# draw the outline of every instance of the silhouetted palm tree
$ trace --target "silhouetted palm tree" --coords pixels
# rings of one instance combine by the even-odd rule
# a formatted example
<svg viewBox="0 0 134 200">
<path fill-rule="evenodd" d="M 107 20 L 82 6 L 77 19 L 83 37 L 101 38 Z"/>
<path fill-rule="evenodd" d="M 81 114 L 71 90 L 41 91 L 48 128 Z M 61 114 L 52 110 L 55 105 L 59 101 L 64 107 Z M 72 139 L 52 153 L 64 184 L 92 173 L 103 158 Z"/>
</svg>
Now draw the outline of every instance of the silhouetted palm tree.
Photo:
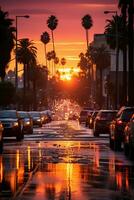
<svg viewBox="0 0 134 200">
<path fill-rule="evenodd" d="M 61 58 L 61 64 L 63 67 L 66 63 L 66 60 L 63 56 L 63 58 Z"/>
<path fill-rule="evenodd" d="M 81 23 L 84 28 L 85 28 L 86 32 L 87 48 L 88 50 L 89 41 L 88 34 L 88 30 L 92 27 L 93 23 L 91 16 L 88 14 L 86 15 L 82 18 L 82 22 Z"/>
<path fill-rule="evenodd" d="M 13 20 L 8 18 L 8 12 L 5 12 L 0 9 L 0 77 L 3 81 L 6 73 L 5 72 L 6 68 L 11 56 L 11 52 L 14 46 L 14 41 L 15 37 L 14 35 L 15 29 L 16 28 L 12 27 Z"/>
<path fill-rule="evenodd" d="M 124 43 L 124 46 L 122 50 L 123 52 L 123 77 L 122 81 L 123 93 L 122 103 L 125 105 L 127 102 L 127 45 L 128 44 Z M 121 14 L 123 19 L 123 23 L 124 29 L 126 29 L 127 23 L 127 6 L 128 8 L 127 1 L 125 0 L 119 0 L 119 2 L 118 6 L 121 10 Z M 125 37 L 127 38 L 128 36 L 126 35 Z"/>
<path fill-rule="evenodd" d="M 102 45 L 100 47 L 96 47 L 90 46 L 87 53 L 90 55 L 91 59 L 93 64 L 96 64 L 96 70 L 100 71 L 99 72 L 99 77 L 100 75 L 99 80 L 100 80 L 99 83 L 99 88 L 98 93 L 99 91 L 99 96 L 100 106 L 102 106 L 102 101 L 103 103 L 102 96 L 103 96 L 102 93 L 102 82 L 103 82 L 102 80 L 103 70 L 108 67 L 110 66 L 110 55 L 108 51 L 106 46 Z"/>
<path fill-rule="evenodd" d="M 49 36 L 48 32 L 44 32 L 41 36 L 41 40 L 44 44 L 45 55 L 46 61 L 46 68 L 47 66 L 47 55 L 46 44 L 48 44 L 50 40 L 50 36 Z"/>
<path fill-rule="evenodd" d="M 52 15 L 48 18 L 47 23 L 48 28 L 50 28 L 52 36 L 53 50 L 54 51 L 55 51 L 54 38 L 53 32 L 56 28 L 58 24 L 58 19 L 53 15 Z"/>
<path fill-rule="evenodd" d="M 118 99 L 118 93 L 119 95 L 118 86 L 119 88 L 118 79 L 119 57 L 119 51 L 122 50 L 123 50 L 127 43 L 127 39 L 128 40 L 126 36 L 127 36 L 127 29 L 128 28 L 124 27 L 123 20 L 122 16 L 121 16 L 115 15 L 117 16 L 112 16 L 114 17 L 110 20 L 107 20 L 107 24 L 105 28 L 105 31 L 107 42 L 111 49 L 116 49 L 116 80 L 115 87 L 116 85 L 116 90 L 115 107 L 117 107 Z M 118 43 L 117 45 L 117 41 L 118 39 Z M 117 36 L 117 40 L 116 38 Z"/>
<path fill-rule="evenodd" d="M 134 9 L 133 0 L 129 0 L 127 1 L 128 5 L 128 59 L 129 63 L 128 67 L 129 71 L 128 76 L 128 101 L 129 105 L 133 105 L 134 103 L 134 92 L 132 90 L 132 85 L 134 85 L 134 46 L 133 48 L 134 42 Z"/>
<path fill-rule="evenodd" d="M 17 49 L 17 54 L 18 62 L 22 63 L 24 66 L 24 96 L 25 98 L 25 94 L 27 85 L 28 82 L 28 88 L 29 86 L 29 66 L 35 65 L 33 64 L 36 63 L 36 59 L 37 49 L 34 45 L 33 41 L 30 41 L 30 40 L 26 38 L 27 39 L 23 39 L 19 40 L 19 43 Z"/>
</svg>

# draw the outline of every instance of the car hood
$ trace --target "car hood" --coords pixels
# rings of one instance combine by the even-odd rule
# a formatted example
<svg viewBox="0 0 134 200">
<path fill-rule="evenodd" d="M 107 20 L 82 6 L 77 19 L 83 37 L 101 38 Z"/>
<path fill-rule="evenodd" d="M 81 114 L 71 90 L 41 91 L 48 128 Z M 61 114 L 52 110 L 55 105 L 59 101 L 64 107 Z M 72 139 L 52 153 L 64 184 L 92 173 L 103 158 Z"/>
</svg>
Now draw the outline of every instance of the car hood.
<svg viewBox="0 0 134 200">
<path fill-rule="evenodd" d="M 0 118 L 0 121 L 3 122 L 17 122 L 17 119 L 7 118 Z"/>
</svg>

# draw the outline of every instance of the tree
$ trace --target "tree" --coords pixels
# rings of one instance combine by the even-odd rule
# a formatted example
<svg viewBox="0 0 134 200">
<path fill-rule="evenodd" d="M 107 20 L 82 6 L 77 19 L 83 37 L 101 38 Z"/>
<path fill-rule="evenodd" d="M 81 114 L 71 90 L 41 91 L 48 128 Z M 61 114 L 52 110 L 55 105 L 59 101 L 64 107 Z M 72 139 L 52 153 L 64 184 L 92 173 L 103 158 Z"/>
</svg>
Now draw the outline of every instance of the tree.
<svg viewBox="0 0 134 200">
<path fill-rule="evenodd" d="M 63 67 L 66 63 L 66 60 L 63 56 L 63 58 L 61 58 L 61 64 Z"/>
<path fill-rule="evenodd" d="M 123 52 L 123 77 L 122 81 L 123 91 L 122 105 L 123 104 L 125 105 L 127 102 L 127 45 L 125 42 L 122 50 Z M 123 22 L 124 30 L 126 29 L 127 23 L 127 6 L 128 8 L 127 1 L 125 0 L 119 0 L 119 2 L 118 6 L 121 10 L 121 14 Z M 127 35 L 124 36 L 127 38 Z"/>
<path fill-rule="evenodd" d="M 134 46 L 133 48 L 134 40 L 134 25 L 133 27 L 134 21 L 134 7 L 133 2 L 134 1 L 130 0 L 128 2 L 127 0 L 128 6 L 128 58 L 129 62 L 128 69 L 129 69 L 128 76 L 128 101 L 129 105 L 133 105 L 134 103 L 134 94 L 132 89 L 132 85 L 134 85 Z"/>
<path fill-rule="evenodd" d="M 91 46 L 88 48 L 88 52 L 87 52 L 91 58 L 93 64 L 96 64 L 96 68 L 99 72 L 99 85 L 98 92 L 99 90 L 98 98 L 100 106 L 102 106 L 103 99 L 101 98 L 103 97 L 102 92 L 102 81 L 103 83 L 102 78 L 103 70 L 108 67 L 110 66 L 110 55 L 108 51 L 107 52 L 107 47 L 104 45 L 99 46 L 101 47 L 95 47 Z"/>
<path fill-rule="evenodd" d="M 123 19 L 122 16 L 121 16 L 115 15 L 117 16 L 113 16 L 113 17 L 111 20 L 107 20 L 107 24 L 105 28 L 105 31 L 107 42 L 111 49 L 116 49 L 116 84 L 115 82 L 116 90 L 115 107 L 117 107 L 118 101 L 118 93 L 119 95 L 118 86 L 119 88 L 118 80 L 118 76 L 119 60 L 119 51 L 124 49 L 124 48 L 126 45 L 128 40 L 126 36 L 127 36 L 127 28 L 124 27 Z M 118 44 L 117 42 L 118 40 Z"/>
<path fill-rule="evenodd" d="M 5 73 L 7 66 L 7 65 L 11 57 L 11 52 L 14 46 L 14 41 L 15 37 L 14 35 L 15 29 L 16 28 L 12 27 L 13 20 L 9 18 L 8 17 L 8 12 L 5 12 L 0 9 L 0 77 L 3 81 L 6 73 L 6 71 Z"/>
<path fill-rule="evenodd" d="M 50 30 L 51 30 L 52 38 L 53 47 L 53 51 L 55 51 L 54 38 L 53 32 L 56 28 L 58 24 L 58 19 L 53 15 L 52 15 L 48 18 L 47 23 L 47 25 Z"/>
<path fill-rule="evenodd" d="M 33 66 L 36 61 L 37 48 L 34 45 L 33 41 L 30 41 L 30 40 L 26 38 L 27 39 L 23 39 L 19 40 L 19 43 L 17 49 L 17 54 L 18 62 L 22 63 L 24 66 L 24 83 L 23 81 L 24 85 L 24 99 L 25 101 L 25 97 L 27 86 L 29 89 L 29 66 Z M 25 102 L 24 103 L 25 105 Z"/>
<path fill-rule="evenodd" d="M 49 32 L 43 32 L 43 34 L 41 36 L 41 40 L 44 44 L 45 55 L 46 61 L 46 68 L 47 66 L 47 56 L 46 43 L 47 45 L 50 41 L 50 37 L 48 33 Z"/>
<path fill-rule="evenodd" d="M 80 53 L 79 57 L 80 59 L 79 64 L 78 62 L 78 67 L 80 67 L 80 68 L 83 72 L 85 77 L 89 75 L 89 68 L 90 70 L 89 60 L 84 53 Z"/>
<path fill-rule="evenodd" d="M 86 15 L 82 18 L 82 22 L 81 23 L 84 28 L 85 28 L 86 32 L 87 48 L 88 50 L 89 41 L 88 34 L 88 30 L 92 27 L 93 23 L 91 16 L 88 14 Z"/>
</svg>

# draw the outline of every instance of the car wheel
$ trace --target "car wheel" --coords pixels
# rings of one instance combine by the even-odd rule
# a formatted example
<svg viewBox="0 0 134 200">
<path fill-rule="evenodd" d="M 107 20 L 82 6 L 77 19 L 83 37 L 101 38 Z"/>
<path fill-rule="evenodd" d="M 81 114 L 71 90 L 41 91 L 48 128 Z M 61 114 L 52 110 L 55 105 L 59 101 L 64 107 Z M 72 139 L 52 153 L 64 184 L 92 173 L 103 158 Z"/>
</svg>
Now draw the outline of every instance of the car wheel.
<svg viewBox="0 0 134 200">
<path fill-rule="evenodd" d="M 134 148 L 130 143 L 129 145 L 129 158 L 130 160 L 134 160 Z"/>
<path fill-rule="evenodd" d="M 3 151 L 3 138 L 0 142 L 0 155 Z"/>
<path fill-rule="evenodd" d="M 93 131 L 93 135 L 96 137 L 99 137 L 99 133 L 95 128 Z"/>
<path fill-rule="evenodd" d="M 110 137 L 109 142 L 110 149 L 114 150 L 114 142 Z"/>
<path fill-rule="evenodd" d="M 116 151 L 120 151 L 121 149 L 121 141 L 117 140 L 115 140 L 114 143 L 114 150 Z"/>
<path fill-rule="evenodd" d="M 22 141 L 20 140 L 24 139 L 24 135 L 23 131 L 20 131 L 18 135 L 16 136 L 16 140 L 18 141 Z"/>
<path fill-rule="evenodd" d="M 128 156 L 129 154 L 129 145 L 125 143 L 124 144 L 124 152 L 125 156 Z"/>
</svg>

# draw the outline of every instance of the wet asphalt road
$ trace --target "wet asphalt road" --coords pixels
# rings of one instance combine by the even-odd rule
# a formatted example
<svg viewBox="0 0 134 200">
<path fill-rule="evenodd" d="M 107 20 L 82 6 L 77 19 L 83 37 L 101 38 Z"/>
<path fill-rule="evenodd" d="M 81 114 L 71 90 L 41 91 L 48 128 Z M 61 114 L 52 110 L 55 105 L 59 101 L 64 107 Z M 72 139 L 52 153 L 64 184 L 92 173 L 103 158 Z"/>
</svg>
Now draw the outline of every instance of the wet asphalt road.
<svg viewBox="0 0 134 200">
<path fill-rule="evenodd" d="M 126 159 L 123 152 L 114 152 L 109 149 L 108 142 L 108 135 L 102 135 L 98 138 L 94 138 L 90 129 L 84 127 L 84 125 L 80 126 L 77 121 L 56 121 L 45 125 L 41 128 L 34 128 L 34 135 L 25 135 L 24 141 L 16 142 L 14 138 L 13 139 L 5 138 L 4 143 L 4 151 L 0 158 L 0 200 L 18 199 L 23 200 L 99 200 L 134 200 L 134 163 Z"/>
</svg>

